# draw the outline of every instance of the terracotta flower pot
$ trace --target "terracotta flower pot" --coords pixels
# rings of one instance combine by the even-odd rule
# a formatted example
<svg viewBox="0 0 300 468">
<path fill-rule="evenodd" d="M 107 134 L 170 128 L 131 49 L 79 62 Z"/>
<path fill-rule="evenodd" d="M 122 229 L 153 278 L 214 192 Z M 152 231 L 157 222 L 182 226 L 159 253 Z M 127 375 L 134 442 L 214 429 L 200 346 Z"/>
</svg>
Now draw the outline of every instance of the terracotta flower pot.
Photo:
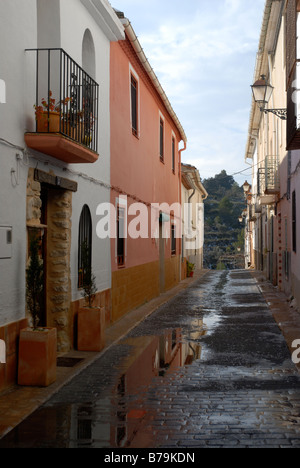
<svg viewBox="0 0 300 468">
<path fill-rule="evenodd" d="M 20 331 L 19 350 L 18 375 L 18 384 L 22 386 L 37 386 L 46 387 L 52 384 L 56 379 L 57 340 L 57 332 L 56 328 L 47 328 L 36 330 L 31 329 L 33 328 L 27 328 Z"/>
<path fill-rule="evenodd" d="M 78 340 L 77 344 L 80 351 L 90 351 L 99 352 L 104 348 L 105 344 L 105 308 L 80 308 L 78 312 Z"/>
<path fill-rule="evenodd" d="M 60 113 L 58 112 L 50 111 L 48 116 L 48 111 L 44 111 L 39 117 L 37 121 L 37 132 L 40 133 L 56 133 L 60 132 Z M 49 130 L 48 127 L 48 118 L 49 116 Z"/>
</svg>

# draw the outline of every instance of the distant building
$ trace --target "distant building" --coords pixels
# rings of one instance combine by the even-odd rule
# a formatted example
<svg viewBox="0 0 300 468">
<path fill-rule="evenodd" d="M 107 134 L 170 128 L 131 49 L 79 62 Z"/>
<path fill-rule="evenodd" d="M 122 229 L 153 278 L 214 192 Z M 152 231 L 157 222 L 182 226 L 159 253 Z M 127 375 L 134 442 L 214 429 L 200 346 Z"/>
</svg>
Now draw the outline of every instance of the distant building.
<svg viewBox="0 0 300 468">
<path fill-rule="evenodd" d="M 182 249 L 183 277 L 186 273 L 186 260 L 193 264 L 194 264 L 196 269 L 203 269 L 203 263 L 204 229 L 204 202 L 207 198 L 208 194 L 202 183 L 198 169 L 196 167 L 186 164 L 181 165 L 182 171 L 182 196 L 183 218 L 183 245 Z"/>
</svg>

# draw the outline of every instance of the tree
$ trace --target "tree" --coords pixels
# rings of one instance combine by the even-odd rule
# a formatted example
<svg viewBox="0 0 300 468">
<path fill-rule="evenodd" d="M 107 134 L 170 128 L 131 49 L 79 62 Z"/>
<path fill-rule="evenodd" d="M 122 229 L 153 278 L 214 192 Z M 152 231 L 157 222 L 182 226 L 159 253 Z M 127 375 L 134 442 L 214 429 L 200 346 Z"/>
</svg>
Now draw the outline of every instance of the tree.
<svg viewBox="0 0 300 468">
<path fill-rule="evenodd" d="M 205 233 L 204 260 L 206 267 L 214 269 L 226 266 L 223 261 L 218 260 L 223 256 L 231 252 L 232 254 L 244 252 L 242 247 L 241 249 L 243 235 L 238 218 L 244 207 L 244 193 L 242 188 L 234 181 L 233 177 L 229 175 L 224 170 L 213 178 L 205 179 L 202 183 L 210 196 L 205 201 Z"/>
<path fill-rule="evenodd" d="M 229 198 L 226 196 L 221 199 L 219 206 L 219 216 L 222 221 L 226 224 L 230 224 L 232 220 L 233 205 Z"/>
</svg>

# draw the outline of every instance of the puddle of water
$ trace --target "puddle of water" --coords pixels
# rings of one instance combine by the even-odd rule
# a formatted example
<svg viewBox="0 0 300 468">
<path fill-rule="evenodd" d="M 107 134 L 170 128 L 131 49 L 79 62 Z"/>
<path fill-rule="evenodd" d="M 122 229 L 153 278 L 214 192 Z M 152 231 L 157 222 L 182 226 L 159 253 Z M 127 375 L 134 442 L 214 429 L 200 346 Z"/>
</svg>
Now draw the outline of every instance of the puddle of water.
<svg viewBox="0 0 300 468">
<path fill-rule="evenodd" d="M 83 385 L 80 393 L 74 383 L 74 392 L 76 396 L 80 394 L 80 398 L 73 400 L 82 402 L 73 404 L 63 397 L 50 401 L 21 424 L 5 438 L 0 441 L 0 447 L 60 447 L 74 448 L 87 447 L 98 448 L 113 447 L 117 448 L 128 447 L 151 447 L 153 439 L 152 414 L 158 411 L 159 402 L 151 400 L 151 388 L 162 379 L 176 377 L 176 372 L 202 359 L 206 352 L 201 341 L 203 337 L 210 333 L 220 324 L 221 318 L 217 310 L 213 308 L 206 308 L 201 311 L 202 317 L 186 317 L 182 327 L 167 329 L 157 335 L 127 337 L 119 343 L 120 349 L 126 349 L 125 356 L 119 360 L 113 386 L 110 382 L 102 391 L 97 386 L 97 378 L 93 379 L 92 372 L 87 374 L 86 391 Z M 67 392 L 72 392 L 72 381 Z M 168 394 L 162 394 L 161 399 L 167 398 Z M 107 371 L 103 370 L 103 378 Z M 88 397 L 90 401 L 83 400 Z M 101 366 L 97 370 L 101 372 Z"/>
</svg>

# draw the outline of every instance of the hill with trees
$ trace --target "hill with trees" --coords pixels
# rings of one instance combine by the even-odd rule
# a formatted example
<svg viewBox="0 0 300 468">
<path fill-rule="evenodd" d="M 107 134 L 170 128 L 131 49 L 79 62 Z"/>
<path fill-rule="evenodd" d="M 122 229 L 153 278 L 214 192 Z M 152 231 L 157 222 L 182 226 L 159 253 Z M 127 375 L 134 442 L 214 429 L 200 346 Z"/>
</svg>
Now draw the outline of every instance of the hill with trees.
<svg viewBox="0 0 300 468">
<path fill-rule="evenodd" d="M 224 169 L 220 174 L 215 175 L 215 177 L 203 180 L 203 184 L 209 195 L 207 200 L 205 200 L 205 233 L 204 256 L 204 267 L 211 269 L 229 269 L 244 268 L 244 231 L 238 219 L 245 207 L 244 193 L 243 188 L 239 186 L 232 176 L 228 175 Z"/>
</svg>

